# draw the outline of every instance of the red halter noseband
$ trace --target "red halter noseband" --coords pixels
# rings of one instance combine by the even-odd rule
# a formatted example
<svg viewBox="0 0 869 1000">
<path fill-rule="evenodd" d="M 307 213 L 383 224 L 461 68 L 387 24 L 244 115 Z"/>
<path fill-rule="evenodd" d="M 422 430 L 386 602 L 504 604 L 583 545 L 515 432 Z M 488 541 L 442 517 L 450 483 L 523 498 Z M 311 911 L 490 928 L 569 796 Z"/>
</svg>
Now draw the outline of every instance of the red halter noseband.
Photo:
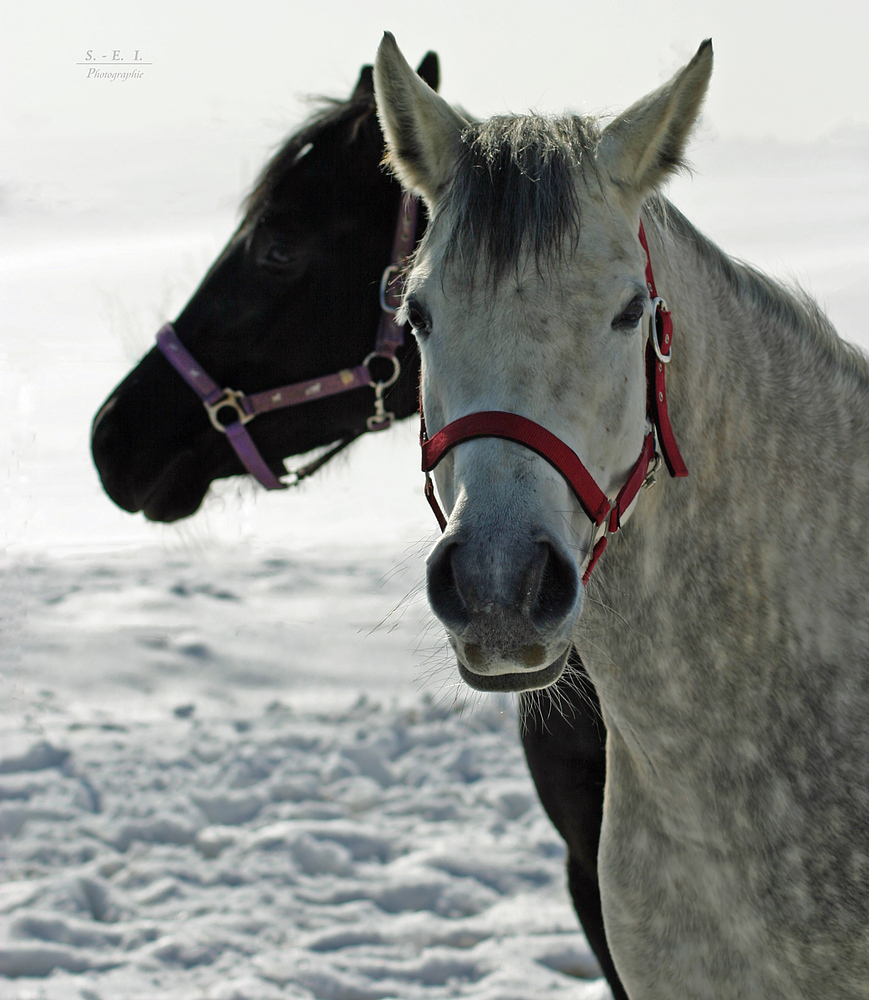
<svg viewBox="0 0 869 1000">
<path fill-rule="evenodd" d="M 608 536 L 619 530 L 621 518 L 645 483 L 652 484 L 657 461 L 650 471 L 650 466 L 660 451 L 672 476 L 683 477 L 689 474 L 677 446 L 668 415 L 665 379 L 666 366 L 671 359 L 673 327 L 671 315 L 663 299 L 657 296 L 646 238 L 641 222 L 638 236 L 646 255 L 646 281 L 652 300 L 653 313 L 646 350 L 647 388 L 647 412 L 650 428 L 644 439 L 640 455 L 615 500 L 611 501 L 600 488 L 575 452 L 561 440 L 536 422 L 517 414 L 500 411 L 484 411 L 467 415 L 448 424 L 431 438 L 427 437 L 421 405 L 421 431 L 422 469 L 426 476 L 425 495 L 443 532 L 447 522 L 435 496 L 431 472 L 448 451 L 466 441 L 483 437 L 495 437 L 514 441 L 532 450 L 552 465 L 567 481 L 585 513 L 596 528 L 605 524 L 604 534 L 595 544 L 582 579 L 584 586 L 607 544 Z"/>
<path fill-rule="evenodd" d="M 380 287 L 381 312 L 374 349 L 358 366 L 321 377 L 250 395 L 217 385 L 179 340 L 171 324 L 166 323 L 157 336 L 157 347 L 203 403 L 213 426 L 226 436 L 246 470 L 268 490 L 283 489 L 289 486 L 276 477 L 260 454 L 245 425 L 259 414 L 300 404 L 370 385 L 375 390 L 374 413 L 367 419 L 367 431 L 387 429 L 394 419 L 394 414 L 385 410 L 383 392 L 397 381 L 401 368 L 396 353 L 404 340 L 404 327 L 394 320 L 400 304 L 400 292 L 394 279 L 415 245 L 418 209 L 417 200 L 406 196 L 402 200 L 389 264 L 383 274 Z M 378 357 L 391 361 L 394 370 L 386 381 L 376 381 L 368 366 Z M 347 444 L 349 440 L 333 446 L 326 455 L 296 472 L 294 484 L 315 470 Z M 222 411 L 231 418 L 224 424 L 218 415 Z"/>
</svg>

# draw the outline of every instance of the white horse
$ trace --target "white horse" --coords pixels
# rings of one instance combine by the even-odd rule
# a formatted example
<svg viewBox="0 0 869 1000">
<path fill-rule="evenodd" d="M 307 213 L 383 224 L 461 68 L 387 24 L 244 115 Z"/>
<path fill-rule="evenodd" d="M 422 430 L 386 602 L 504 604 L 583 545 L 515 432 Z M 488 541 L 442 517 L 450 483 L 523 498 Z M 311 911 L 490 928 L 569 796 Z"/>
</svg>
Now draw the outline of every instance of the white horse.
<svg viewBox="0 0 869 1000">
<path fill-rule="evenodd" d="M 430 602 L 446 627 L 463 678 L 478 689 L 527 690 L 554 683 L 575 644 L 596 686 L 608 731 L 605 809 L 599 859 L 605 926 L 615 962 L 631 998 L 789 999 L 869 997 L 869 363 L 841 341 L 815 305 L 724 255 L 655 191 L 679 164 L 709 81 L 713 52 L 708 41 L 672 80 L 601 129 L 593 119 L 523 116 L 470 124 L 419 80 L 387 34 L 378 54 L 374 80 L 392 168 L 405 186 L 425 198 L 433 220 L 407 280 L 405 306 L 422 352 L 422 394 L 438 490 L 450 519 L 428 562 Z M 691 474 L 634 494 L 625 481 L 649 479 L 639 457 L 649 435 L 675 472 L 680 448 Z M 614 537 L 586 586 L 582 576 L 606 527 L 618 527 L 607 507 L 622 489 L 621 537 Z M 655 284 L 672 312 L 673 334 L 651 306 L 640 223 L 647 234 Z M 647 389 L 647 371 L 665 409 L 663 374 L 668 361 L 669 414 L 678 446 L 667 442 Z M 568 446 L 592 485 L 570 488 L 558 457 Z M 643 350 L 651 329 L 655 353 L 647 367 Z M 603 493 L 603 520 L 589 498 Z"/>
</svg>

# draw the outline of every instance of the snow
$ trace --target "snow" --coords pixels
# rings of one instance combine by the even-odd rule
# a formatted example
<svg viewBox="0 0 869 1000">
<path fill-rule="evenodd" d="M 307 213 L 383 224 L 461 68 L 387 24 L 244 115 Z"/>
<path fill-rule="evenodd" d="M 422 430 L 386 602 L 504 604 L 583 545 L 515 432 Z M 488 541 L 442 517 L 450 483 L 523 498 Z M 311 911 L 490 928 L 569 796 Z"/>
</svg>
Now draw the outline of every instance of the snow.
<svg viewBox="0 0 869 1000">
<path fill-rule="evenodd" d="M 7 407 L 3 437 L 0 579 L 0 867 L 0 992 L 5 1000 L 136 1000 L 149 997 L 233 1000 L 467 997 L 482 1000 L 558 997 L 601 1000 L 609 996 L 570 906 L 564 882 L 562 843 L 541 810 L 521 755 L 514 702 L 464 690 L 423 598 L 423 557 L 437 530 L 420 495 L 415 429 L 408 425 L 362 441 L 311 482 L 287 495 L 266 495 L 245 483 L 222 484 L 193 521 L 173 529 L 115 510 L 100 489 L 86 450 L 90 418 L 166 318 L 177 312 L 234 226 L 235 206 L 279 132 L 205 128 L 169 135 L 130 136 L 95 148 L 96 137 L 50 138 L 24 133 L 4 137 L 3 245 L 0 249 L 4 321 L 0 369 Z M 796 277 L 820 299 L 846 338 L 868 344 L 862 300 L 869 275 L 869 134 L 855 129 L 806 146 L 700 138 L 694 158 L 698 176 L 672 186 L 672 200 L 727 249 L 779 275 Z"/>
<path fill-rule="evenodd" d="M 87 723 L 56 719 L 23 755 L 2 760 L 0 827 L 6 838 L 6 886 L 0 899 L 0 972 L 12 978 L 3 996 L 207 997 L 427 997 L 448 990 L 471 996 L 524 995 L 541 986 L 561 996 L 582 976 L 592 996 L 606 995 L 593 981 L 597 971 L 561 887 L 563 850 L 527 785 L 510 708 L 492 702 L 466 718 L 423 698 L 405 708 L 360 695 L 350 707 L 326 712 L 294 709 L 290 698 L 250 711 L 200 719 L 195 709 L 148 721 L 122 722 L 120 714 Z"/>
</svg>

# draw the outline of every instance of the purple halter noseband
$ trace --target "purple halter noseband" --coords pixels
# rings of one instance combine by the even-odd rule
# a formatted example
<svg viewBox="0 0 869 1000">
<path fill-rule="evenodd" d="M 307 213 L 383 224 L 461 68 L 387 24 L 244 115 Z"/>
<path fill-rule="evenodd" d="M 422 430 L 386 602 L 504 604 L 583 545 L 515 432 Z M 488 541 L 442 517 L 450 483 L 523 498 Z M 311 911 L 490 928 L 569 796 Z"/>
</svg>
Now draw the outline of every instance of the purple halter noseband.
<svg viewBox="0 0 869 1000">
<path fill-rule="evenodd" d="M 396 353 L 404 341 L 404 327 L 394 319 L 401 301 L 397 279 L 403 263 L 415 245 L 418 208 L 416 199 L 405 196 L 402 200 L 390 261 L 382 276 L 380 288 L 381 312 L 374 349 L 358 366 L 321 377 L 250 395 L 228 388 L 220 388 L 179 340 L 171 324 L 166 324 L 157 335 L 157 347 L 201 400 L 215 429 L 225 434 L 246 470 L 268 490 L 284 489 L 309 475 L 355 438 L 340 441 L 323 456 L 295 473 L 296 478 L 292 484 L 283 483 L 276 477 L 260 454 L 245 425 L 259 414 L 293 406 L 370 385 L 374 390 L 374 413 L 367 419 L 367 431 L 387 429 L 394 419 L 394 414 L 385 410 L 383 399 L 384 391 L 398 380 L 401 368 Z M 377 381 L 371 373 L 370 364 L 379 357 L 392 362 L 392 373 L 386 381 Z M 220 414 L 230 417 L 224 424 Z"/>
</svg>

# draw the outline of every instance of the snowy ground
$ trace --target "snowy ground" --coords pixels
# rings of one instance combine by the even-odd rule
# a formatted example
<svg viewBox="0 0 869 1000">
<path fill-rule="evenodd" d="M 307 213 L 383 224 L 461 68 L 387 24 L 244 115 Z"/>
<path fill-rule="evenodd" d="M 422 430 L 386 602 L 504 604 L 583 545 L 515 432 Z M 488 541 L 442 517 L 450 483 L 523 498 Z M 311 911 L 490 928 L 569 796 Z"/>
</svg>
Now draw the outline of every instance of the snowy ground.
<svg viewBox="0 0 869 1000">
<path fill-rule="evenodd" d="M 524 768 L 511 702 L 484 699 L 460 712 L 445 656 L 420 649 L 426 633 L 417 604 L 410 605 L 396 629 L 376 619 L 406 596 L 400 574 L 384 581 L 362 562 L 315 557 L 220 557 L 221 580 L 210 578 L 206 561 L 147 550 L 112 557 L 20 562 L 7 581 L 28 603 L 15 637 L 19 663 L 8 666 L 0 775 L 0 830 L 5 884 L 0 892 L 0 975 L 13 977 L 1 990 L 3 998 L 272 998 L 482 997 L 607 996 L 563 891 L 563 845 L 543 815 Z M 413 690 L 426 662 L 443 677 L 427 696 Z M 328 626 L 336 606 L 344 610 L 339 628 Z"/>
<path fill-rule="evenodd" d="M 12 434 L 0 436 L 0 615 L 3 631 L 0 665 L 0 992 L 4 1000 L 165 998 L 366 1000 L 381 997 L 608 998 L 567 900 L 561 842 L 542 813 L 521 757 L 513 702 L 474 696 L 461 688 L 421 594 L 423 556 L 435 530 L 420 490 L 414 428 L 406 426 L 359 443 L 349 456 L 291 495 L 267 496 L 237 482 L 222 486 L 194 521 L 175 529 L 155 526 L 115 510 L 100 490 L 86 450 L 91 415 L 167 317 L 175 315 L 232 229 L 236 203 L 279 133 L 253 130 L 228 136 L 204 129 L 199 133 L 129 138 L 5 136 L 0 267 L 4 294 L 0 370 Z M 782 276 L 795 277 L 819 297 L 847 339 L 869 344 L 863 304 L 869 277 L 869 135 L 858 131 L 805 147 L 701 139 L 694 158 L 699 175 L 670 189 L 675 202 L 730 251 Z"/>
</svg>

